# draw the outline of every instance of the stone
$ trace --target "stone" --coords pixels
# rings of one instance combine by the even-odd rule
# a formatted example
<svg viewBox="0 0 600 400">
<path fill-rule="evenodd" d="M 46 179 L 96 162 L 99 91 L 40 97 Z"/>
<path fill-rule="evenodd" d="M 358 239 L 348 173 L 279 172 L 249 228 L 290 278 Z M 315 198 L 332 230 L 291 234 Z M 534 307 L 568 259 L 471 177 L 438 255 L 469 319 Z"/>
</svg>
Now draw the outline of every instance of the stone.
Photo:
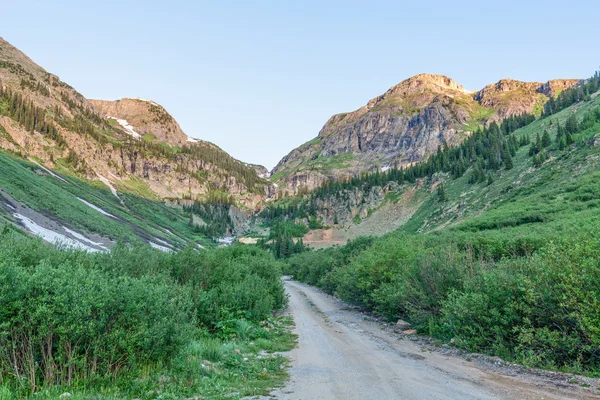
<svg viewBox="0 0 600 400">
<path fill-rule="evenodd" d="M 404 330 L 402 333 L 406 335 L 413 335 L 417 333 L 418 332 L 414 329 L 410 329 L 408 330 Z"/>
<path fill-rule="evenodd" d="M 403 331 L 411 328 L 411 324 L 401 319 L 399 319 L 396 323 L 396 327 Z"/>
</svg>

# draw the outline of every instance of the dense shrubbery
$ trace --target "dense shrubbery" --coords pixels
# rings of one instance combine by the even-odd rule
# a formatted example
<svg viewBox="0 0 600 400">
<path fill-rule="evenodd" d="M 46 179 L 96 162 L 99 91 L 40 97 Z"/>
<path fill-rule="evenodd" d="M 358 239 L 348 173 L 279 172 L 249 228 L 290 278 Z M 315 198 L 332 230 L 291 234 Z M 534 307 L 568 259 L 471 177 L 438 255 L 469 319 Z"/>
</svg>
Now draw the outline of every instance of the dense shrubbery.
<svg viewBox="0 0 600 400">
<path fill-rule="evenodd" d="M 193 337 L 197 337 L 201 331 L 220 335 L 227 326 L 243 324 L 253 326 L 268 317 L 274 309 L 282 307 L 286 300 L 281 282 L 279 265 L 269 253 L 256 248 L 239 247 L 200 252 L 190 249 L 174 254 L 162 253 L 146 247 L 130 248 L 124 245 L 116 246 L 111 253 L 92 254 L 80 251 L 58 249 L 6 228 L 0 236 L 0 385 L 7 384 L 20 390 L 23 395 L 53 385 L 69 385 L 85 380 L 120 376 L 152 364 L 168 364 Z"/>
<path fill-rule="evenodd" d="M 457 233 L 430 236 L 395 234 L 379 239 L 363 239 L 341 248 L 305 253 L 291 257 L 286 268 L 298 279 L 319 286 L 343 299 L 379 313 L 389 318 L 407 318 L 421 331 L 445 340 L 455 339 L 457 344 L 470 350 L 495 354 L 530 365 L 597 372 L 600 368 L 600 261 L 600 241 L 589 234 L 553 242 L 550 235 L 545 237 L 510 239 L 499 234 L 483 236 Z"/>
</svg>

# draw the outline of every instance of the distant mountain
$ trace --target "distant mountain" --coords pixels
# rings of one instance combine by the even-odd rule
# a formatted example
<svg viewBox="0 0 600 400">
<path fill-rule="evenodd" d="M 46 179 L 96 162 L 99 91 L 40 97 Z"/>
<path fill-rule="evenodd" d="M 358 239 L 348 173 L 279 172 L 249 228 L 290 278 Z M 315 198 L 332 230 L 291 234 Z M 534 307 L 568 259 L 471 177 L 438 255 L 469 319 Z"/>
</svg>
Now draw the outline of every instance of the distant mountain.
<svg viewBox="0 0 600 400">
<path fill-rule="evenodd" d="M 561 91 L 578 83 L 578 79 L 551 80 L 545 83 L 527 82 L 505 79 L 475 92 L 469 91 L 448 77 L 440 75 L 420 74 L 400 83 L 353 112 L 335 115 L 328 120 L 316 138 L 293 150 L 279 162 L 272 172 L 271 180 L 277 183 L 284 194 L 294 194 L 316 188 L 326 181 L 369 171 L 384 170 L 395 165 L 402 166 L 417 162 L 436 151 L 441 144 L 453 145 L 461 142 L 463 138 L 478 127 L 503 120 L 508 117 L 525 113 L 540 114 L 546 101 Z"/>
<path fill-rule="evenodd" d="M 0 38 L 0 134 L 0 148 L 37 161 L 49 168 L 70 172 L 86 179 L 101 182 L 119 191 L 133 192 L 149 198 L 209 201 L 221 203 L 229 201 L 251 210 L 259 209 L 272 189 L 272 185 L 257 175 L 255 169 L 235 159 L 213 144 L 188 137 L 169 113 L 156 102 L 142 99 L 123 99 L 115 101 L 88 100 L 73 88 L 39 66 L 19 50 Z"/>
</svg>

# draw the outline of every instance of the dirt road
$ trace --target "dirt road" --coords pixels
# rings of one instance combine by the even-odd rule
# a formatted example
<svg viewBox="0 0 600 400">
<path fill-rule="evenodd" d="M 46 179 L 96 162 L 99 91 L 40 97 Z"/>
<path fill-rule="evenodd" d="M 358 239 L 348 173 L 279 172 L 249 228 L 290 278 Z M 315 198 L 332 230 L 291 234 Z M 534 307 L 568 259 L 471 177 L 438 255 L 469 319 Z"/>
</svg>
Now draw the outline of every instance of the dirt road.
<svg viewBox="0 0 600 400">
<path fill-rule="evenodd" d="M 288 280 L 286 286 L 290 296 L 289 310 L 295 320 L 298 345 L 290 354 L 291 362 L 291 379 L 287 386 L 272 396 L 276 398 L 312 400 L 317 399 L 431 399 L 587 399 L 598 398 L 587 390 L 567 385 L 558 385 L 542 377 L 517 378 L 504 375 L 463 358 L 425 349 L 422 345 L 384 329 L 385 325 L 354 310 L 349 309 L 344 303 L 309 286 Z"/>
</svg>

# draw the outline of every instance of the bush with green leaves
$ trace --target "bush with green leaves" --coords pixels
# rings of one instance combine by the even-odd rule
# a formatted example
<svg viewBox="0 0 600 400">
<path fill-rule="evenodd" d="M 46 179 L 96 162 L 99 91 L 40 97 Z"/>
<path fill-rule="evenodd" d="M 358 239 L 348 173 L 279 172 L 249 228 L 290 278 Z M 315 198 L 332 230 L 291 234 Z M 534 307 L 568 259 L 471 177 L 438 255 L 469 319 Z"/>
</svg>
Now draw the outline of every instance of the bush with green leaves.
<svg viewBox="0 0 600 400">
<path fill-rule="evenodd" d="M 56 385 L 67 387 L 82 381 L 124 376 L 150 365 L 168 365 L 200 331 L 219 333 L 223 322 L 235 319 L 254 328 L 257 324 L 286 303 L 279 264 L 270 253 L 260 249 L 240 246 L 207 252 L 188 249 L 178 253 L 165 253 L 146 247 L 115 246 L 110 253 L 95 253 L 57 248 L 8 228 L 0 233 L 0 386 L 6 384 L 23 395 Z M 220 357 L 213 350 L 219 346 L 209 338 L 202 342 L 202 357 L 211 360 Z"/>
<path fill-rule="evenodd" d="M 552 241 L 553 232 L 547 232 L 529 240 L 528 236 L 506 235 L 500 231 L 477 233 L 453 231 L 435 235 L 390 234 L 354 251 L 350 257 L 342 256 L 354 245 L 300 254 L 289 259 L 286 271 L 302 281 L 317 285 L 347 301 L 377 312 L 391 320 L 398 318 L 408 319 L 419 331 L 448 341 L 453 338 L 456 344 L 469 350 L 497 355 L 532 366 L 592 372 L 600 371 L 600 241 L 595 234 L 582 233 Z"/>
</svg>

